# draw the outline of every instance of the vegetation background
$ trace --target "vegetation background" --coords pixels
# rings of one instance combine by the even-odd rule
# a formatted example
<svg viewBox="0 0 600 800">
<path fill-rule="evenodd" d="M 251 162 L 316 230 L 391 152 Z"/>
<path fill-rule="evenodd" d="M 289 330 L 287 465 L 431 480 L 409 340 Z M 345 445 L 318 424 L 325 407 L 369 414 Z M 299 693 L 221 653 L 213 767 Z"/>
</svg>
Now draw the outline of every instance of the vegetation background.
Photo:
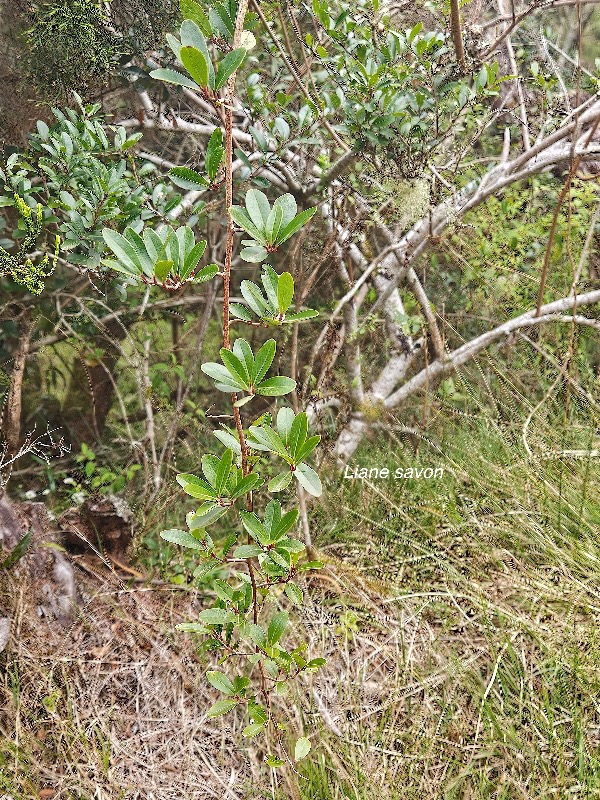
<svg viewBox="0 0 600 800">
<path fill-rule="evenodd" d="M 24 798 L 370 798 L 600 798 L 600 472 L 600 243 L 598 180 L 600 169 L 600 13 L 594 1 L 471 2 L 251 2 L 246 24 L 256 41 L 238 77 L 234 117 L 236 203 L 253 187 L 272 197 L 291 191 L 301 208 L 318 205 L 319 212 L 302 234 L 269 258 L 275 269 L 293 273 L 298 306 L 319 309 L 317 323 L 284 326 L 276 369 L 297 379 L 293 408 L 307 411 L 322 443 L 318 464 L 325 491 L 317 500 L 300 494 L 300 533 L 326 566 L 303 580 L 304 606 L 295 610 L 297 634 L 328 661 L 280 701 L 292 734 L 310 737 L 311 756 L 274 773 L 265 766 L 261 742 L 241 737 L 241 720 L 205 717 L 217 694 L 203 678 L 216 659 L 197 638 L 174 630 L 216 599 L 192 556 L 159 538 L 193 507 L 174 481 L 177 473 L 198 471 L 200 455 L 212 449 L 224 406 L 198 365 L 218 357 L 222 329 L 220 279 L 167 292 L 158 286 L 134 287 L 106 267 L 105 229 L 185 223 L 209 242 L 204 262 L 224 263 L 226 212 L 222 177 L 203 187 L 208 137 L 224 124 L 222 103 L 195 90 L 152 79 L 158 66 L 181 69 L 166 42 L 190 13 L 222 7 L 226 27 L 210 46 L 221 48 L 238 3 L 110 0 L 15 2 L 0 6 L 0 395 L 3 404 L 0 515 L 0 797 Z M 344 480 L 344 467 L 444 467 L 443 479 Z M 258 279 L 260 265 L 234 260 L 233 300 L 241 301 L 241 280 Z M 255 326 L 251 345 L 261 345 L 269 333 Z M 15 191 L 31 211 L 30 226 L 14 198 Z M 273 413 L 267 398 L 255 413 Z M 52 272 L 56 234 L 61 246 Z"/>
</svg>

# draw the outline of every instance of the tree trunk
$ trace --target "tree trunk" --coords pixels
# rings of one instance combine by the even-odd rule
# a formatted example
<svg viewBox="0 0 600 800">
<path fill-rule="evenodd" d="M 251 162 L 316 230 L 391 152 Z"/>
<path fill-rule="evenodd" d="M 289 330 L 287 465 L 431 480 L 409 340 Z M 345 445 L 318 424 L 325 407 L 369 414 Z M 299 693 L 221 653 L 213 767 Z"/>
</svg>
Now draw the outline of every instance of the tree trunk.
<svg viewBox="0 0 600 800">
<path fill-rule="evenodd" d="M 89 443 L 98 440 L 105 430 L 107 418 L 115 396 L 115 369 L 121 353 L 120 344 L 128 334 L 121 324 L 109 324 L 105 335 L 94 337 L 88 341 L 90 352 L 99 347 L 104 353 L 101 357 L 86 358 L 84 353 L 77 357 L 74 363 L 66 396 L 62 408 L 62 419 L 64 427 L 64 433 L 72 445 L 77 446 L 83 442 Z"/>
<path fill-rule="evenodd" d="M 13 457 L 17 452 L 19 447 L 21 428 L 22 394 L 23 382 L 27 357 L 29 352 L 30 340 L 34 325 L 30 317 L 30 310 L 26 310 L 22 316 L 21 321 L 23 328 L 15 358 L 8 394 L 6 413 L 6 423 L 4 435 L 8 457 Z"/>
<path fill-rule="evenodd" d="M 35 127 L 35 120 L 49 116 L 48 112 L 36 105 L 38 99 L 31 83 L 24 77 L 23 70 L 19 68 L 23 58 L 18 46 L 21 31 L 27 27 L 26 4 L 20 0 L 13 0 L 13 2 L 0 2 L 0 152 L 7 147 L 18 147 L 26 145 L 26 134 Z"/>
</svg>

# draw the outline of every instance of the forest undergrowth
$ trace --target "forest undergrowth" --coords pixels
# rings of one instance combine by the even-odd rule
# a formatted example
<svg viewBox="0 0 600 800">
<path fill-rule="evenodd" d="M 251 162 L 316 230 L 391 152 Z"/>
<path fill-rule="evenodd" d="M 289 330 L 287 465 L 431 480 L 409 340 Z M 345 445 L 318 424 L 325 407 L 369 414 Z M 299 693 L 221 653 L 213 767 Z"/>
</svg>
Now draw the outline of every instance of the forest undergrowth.
<svg viewBox="0 0 600 800">
<path fill-rule="evenodd" d="M 327 567 L 303 585 L 309 603 L 300 633 L 323 652 L 328 663 L 297 700 L 298 725 L 311 721 L 316 756 L 296 771 L 290 765 L 270 781 L 254 766 L 261 754 L 240 739 L 231 720 L 203 720 L 212 697 L 201 676 L 208 659 L 191 637 L 175 636 L 173 627 L 207 602 L 207 591 L 178 582 L 174 560 L 134 561 L 128 572 L 89 556 L 74 557 L 82 601 L 76 618 L 63 629 L 45 623 L 28 601 L 27 586 L 21 586 L 12 597 L 18 646 L 4 657 L 2 731 L 15 730 L 0 744 L 0 789 L 10 798 L 188 798 L 199 797 L 324 799 L 403 798 L 592 798 L 600 796 L 600 543 L 600 498 L 594 454 L 598 447 L 599 407 L 583 385 L 569 375 L 536 410 L 513 372 L 507 381 L 498 360 L 488 359 L 459 374 L 431 408 L 413 408 L 415 426 L 398 423 L 397 433 L 364 443 L 354 462 L 366 467 L 390 468 L 390 479 L 346 479 L 342 471 L 328 474 L 327 499 L 315 501 L 310 510 L 315 547 Z M 443 467 L 441 479 L 393 479 L 397 469 Z M 427 437 L 419 435 L 418 418 L 428 413 Z"/>
</svg>

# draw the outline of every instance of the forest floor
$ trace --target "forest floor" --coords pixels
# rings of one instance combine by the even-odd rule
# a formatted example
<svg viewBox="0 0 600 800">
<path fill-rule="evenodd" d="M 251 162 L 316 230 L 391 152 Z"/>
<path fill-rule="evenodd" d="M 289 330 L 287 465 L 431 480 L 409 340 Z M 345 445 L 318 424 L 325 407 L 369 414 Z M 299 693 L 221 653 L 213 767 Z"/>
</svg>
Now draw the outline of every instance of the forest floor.
<svg viewBox="0 0 600 800">
<path fill-rule="evenodd" d="M 366 466 L 445 466 L 444 478 L 434 480 L 349 480 L 330 474 L 326 499 L 310 508 L 315 544 L 327 567 L 304 585 L 308 605 L 300 621 L 314 655 L 325 655 L 328 664 L 299 687 L 295 702 L 286 702 L 290 733 L 307 732 L 314 749 L 296 774 L 290 766 L 271 777 L 261 765 L 260 743 L 241 739 L 242 722 L 229 717 L 206 721 L 205 710 L 217 698 L 203 677 L 207 662 L 190 637 L 173 631 L 176 623 L 193 619 L 209 598 L 200 588 L 190 589 L 164 578 L 142 579 L 89 555 L 72 556 L 79 595 L 78 615 L 62 625 L 40 617 L 30 588 L 14 579 L 11 598 L 12 638 L 2 658 L 0 730 L 7 737 L 0 745 L 0 797 L 114 800 L 190 800 L 203 798 L 321 800 L 371 800 L 375 792 L 381 800 L 600 798 L 600 494 L 597 465 L 591 458 L 531 458 L 499 422 L 462 419 L 460 431 L 415 450 L 407 442 L 367 444 L 361 453 Z"/>
</svg>

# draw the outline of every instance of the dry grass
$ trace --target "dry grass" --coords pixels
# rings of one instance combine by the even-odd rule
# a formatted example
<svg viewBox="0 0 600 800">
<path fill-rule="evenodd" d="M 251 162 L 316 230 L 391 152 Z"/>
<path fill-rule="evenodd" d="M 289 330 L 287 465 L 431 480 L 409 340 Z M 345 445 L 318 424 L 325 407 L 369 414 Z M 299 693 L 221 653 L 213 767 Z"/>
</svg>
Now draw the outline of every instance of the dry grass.
<svg viewBox="0 0 600 800">
<path fill-rule="evenodd" d="M 235 757 L 237 744 L 227 727 L 202 720 L 210 700 L 199 662 L 189 639 L 173 635 L 174 624 L 195 614 L 196 595 L 171 589 L 163 591 L 141 586 L 132 589 L 120 586 L 110 574 L 99 581 L 85 578 L 79 582 L 85 596 L 78 617 L 67 630 L 57 630 L 57 624 L 37 619 L 22 587 L 15 605 L 14 649 L 8 654 L 2 689 L 7 704 L 3 727 L 13 725 L 14 767 L 5 752 L 4 772 L 19 788 L 19 797 L 38 797 L 41 789 L 55 790 L 55 797 L 133 798 L 236 797 L 250 775 L 242 757 Z"/>
<path fill-rule="evenodd" d="M 64 632 L 33 617 L 22 588 L 17 599 L 14 649 L 8 654 L 3 684 L 3 728 L 13 725 L 12 746 L 3 745 L 3 788 L 17 800 L 42 797 L 168 800 L 172 798 L 365 798 L 375 791 L 381 799 L 455 797 L 600 797 L 600 761 L 595 754 L 600 743 L 600 721 L 595 697 L 600 684 L 600 600 L 597 589 L 566 572 L 558 583 L 546 574 L 516 563 L 459 591 L 451 587 L 395 595 L 354 568 L 336 562 L 308 588 L 311 599 L 305 626 L 312 649 L 328 656 L 328 664 L 290 712 L 292 727 L 311 730 L 315 757 L 299 777 L 287 770 L 274 787 L 258 764 L 261 753 L 241 747 L 237 720 L 204 720 L 205 709 L 214 701 L 203 677 L 204 667 L 189 638 L 173 633 L 175 623 L 194 617 L 203 599 L 195 592 L 139 586 L 123 589 L 110 574 L 103 581 L 84 579 L 85 603 L 77 620 Z M 577 793 L 577 759 L 583 770 L 591 770 L 596 793 Z"/>
</svg>

